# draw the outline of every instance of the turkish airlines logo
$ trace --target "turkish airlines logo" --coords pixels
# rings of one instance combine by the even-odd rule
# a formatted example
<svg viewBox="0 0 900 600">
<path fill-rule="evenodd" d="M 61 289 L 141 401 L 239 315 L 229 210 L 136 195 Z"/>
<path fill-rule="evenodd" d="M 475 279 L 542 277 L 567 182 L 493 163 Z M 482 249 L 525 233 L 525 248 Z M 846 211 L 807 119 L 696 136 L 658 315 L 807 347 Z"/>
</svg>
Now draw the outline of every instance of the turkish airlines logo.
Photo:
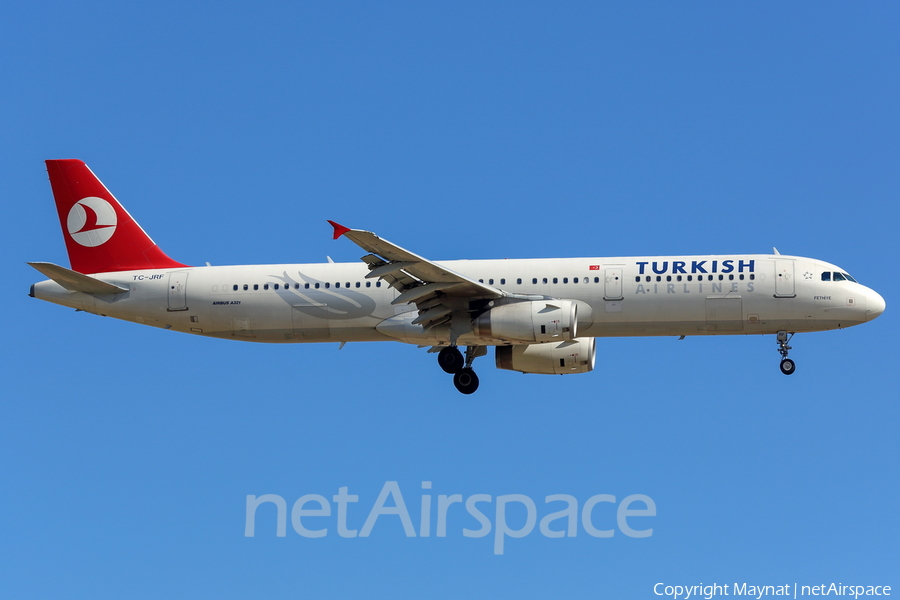
<svg viewBox="0 0 900 600">
<path fill-rule="evenodd" d="M 87 197 L 80 200 L 70 209 L 67 220 L 67 228 L 70 235 L 75 242 L 86 247 L 97 247 L 110 239 L 115 231 L 117 222 L 117 216 L 115 210 L 110 203 L 100 197 Z"/>
</svg>

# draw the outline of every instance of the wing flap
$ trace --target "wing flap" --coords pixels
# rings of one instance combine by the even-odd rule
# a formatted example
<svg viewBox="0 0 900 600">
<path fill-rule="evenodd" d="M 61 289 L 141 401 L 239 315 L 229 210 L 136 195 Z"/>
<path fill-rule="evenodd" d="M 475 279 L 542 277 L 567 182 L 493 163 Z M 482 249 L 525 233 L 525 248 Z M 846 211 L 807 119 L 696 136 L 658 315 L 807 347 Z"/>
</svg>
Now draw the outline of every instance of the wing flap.
<svg viewBox="0 0 900 600">
<path fill-rule="evenodd" d="M 412 302 L 417 302 L 421 299 L 429 297 L 440 291 L 455 287 L 458 284 L 450 283 L 428 283 L 423 285 L 411 288 L 399 294 L 390 304 L 395 305 L 406 304 Z"/>
<path fill-rule="evenodd" d="M 412 324 L 426 324 L 429 322 L 436 322 L 453 312 L 452 308 L 442 305 L 438 305 L 433 308 L 423 311 L 417 318 L 412 321 Z"/>
<path fill-rule="evenodd" d="M 391 262 L 385 263 L 380 266 L 371 269 L 369 273 L 365 276 L 367 279 L 374 278 L 383 277 L 387 275 L 391 275 L 401 270 L 415 265 L 416 263 L 412 262 L 399 261 L 395 262 Z"/>
</svg>

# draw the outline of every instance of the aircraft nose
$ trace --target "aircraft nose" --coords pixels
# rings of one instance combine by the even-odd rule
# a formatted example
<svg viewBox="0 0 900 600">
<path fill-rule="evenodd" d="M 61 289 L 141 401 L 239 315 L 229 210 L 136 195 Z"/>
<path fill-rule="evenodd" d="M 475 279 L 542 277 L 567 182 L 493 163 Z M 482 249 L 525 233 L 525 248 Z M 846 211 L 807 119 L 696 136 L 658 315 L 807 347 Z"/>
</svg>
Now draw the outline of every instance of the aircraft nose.
<svg viewBox="0 0 900 600">
<path fill-rule="evenodd" d="M 867 294 L 866 305 L 866 317 L 867 321 L 873 320 L 884 312 L 886 305 L 885 301 L 882 296 L 873 290 L 869 289 Z"/>
</svg>

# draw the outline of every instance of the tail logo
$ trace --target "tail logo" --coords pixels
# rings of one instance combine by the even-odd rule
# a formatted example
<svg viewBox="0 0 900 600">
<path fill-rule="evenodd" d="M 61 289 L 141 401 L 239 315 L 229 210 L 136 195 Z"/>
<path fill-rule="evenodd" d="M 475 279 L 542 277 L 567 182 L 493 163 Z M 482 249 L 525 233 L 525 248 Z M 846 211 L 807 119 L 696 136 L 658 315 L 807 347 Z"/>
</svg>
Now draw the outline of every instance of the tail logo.
<svg viewBox="0 0 900 600">
<path fill-rule="evenodd" d="M 75 242 L 86 247 L 95 247 L 101 245 L 109 240 L 115 231 L 117 222 L 117 216 L 115 210 L 110 203 L 100 197 L 87 197 L 80 200 L 70 209 L 67 219 L 67 228 L 70 235 Z"/>
</svg>

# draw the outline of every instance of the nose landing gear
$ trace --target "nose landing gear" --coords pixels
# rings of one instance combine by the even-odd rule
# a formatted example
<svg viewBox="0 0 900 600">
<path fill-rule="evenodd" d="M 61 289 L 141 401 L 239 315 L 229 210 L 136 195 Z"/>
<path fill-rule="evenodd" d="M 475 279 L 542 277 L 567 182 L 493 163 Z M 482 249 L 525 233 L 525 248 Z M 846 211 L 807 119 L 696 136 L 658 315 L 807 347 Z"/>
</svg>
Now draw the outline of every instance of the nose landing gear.
<svg viewBox="0 0 900 600">
<path fill-rule="evenodd" d="M 795 365 L 794 361 L 788 358 L 788 353 L 792 348 L 788 345 L 794 334 L 786 331 L 779 331 L 777 334 L 777 341 L 782 359 L 780 365 L 780 371 L 786 375 L 794 374 L 795 369 Z"/>
</svg>

